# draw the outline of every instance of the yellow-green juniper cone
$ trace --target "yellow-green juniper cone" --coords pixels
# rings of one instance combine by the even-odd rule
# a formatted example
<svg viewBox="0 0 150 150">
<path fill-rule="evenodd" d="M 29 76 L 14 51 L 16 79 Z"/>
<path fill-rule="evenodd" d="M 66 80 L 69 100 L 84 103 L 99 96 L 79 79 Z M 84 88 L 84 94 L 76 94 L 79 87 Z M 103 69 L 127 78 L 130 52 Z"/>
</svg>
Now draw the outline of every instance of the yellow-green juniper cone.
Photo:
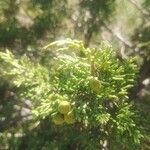
<svg viewBox="0 0 150 150">
<path fill-rule="evenodd" d="M 75 123 L 75 119 L 73 111 L 69 112 L 68 114 L 64 115 L 64 119 L 67 124 L 71 124 Z"/>
<path fill-rule="evenodd" d="M 62 125 L 64 123 L 64 119 L 62 114 L 61 114 L 55 113 L 57 114 L 52 115 L 52 121 L 53 121 L 55 125 Z"/>
<path fill-rule="evenodd" d="M 96 93 L 99 94 L 100 92 L 101 87 L 101 83 L 98 79 L 97 77 L 91 77 L 89 81 L 91 90 Z"/>
<path fill-rule="evenodd" d="M 60 101 L 58 107 L 58 111 L 63 114 L 66 114 L 70 111 L 71 107 L 69 102 L 67 101 Z"/>
</svg>

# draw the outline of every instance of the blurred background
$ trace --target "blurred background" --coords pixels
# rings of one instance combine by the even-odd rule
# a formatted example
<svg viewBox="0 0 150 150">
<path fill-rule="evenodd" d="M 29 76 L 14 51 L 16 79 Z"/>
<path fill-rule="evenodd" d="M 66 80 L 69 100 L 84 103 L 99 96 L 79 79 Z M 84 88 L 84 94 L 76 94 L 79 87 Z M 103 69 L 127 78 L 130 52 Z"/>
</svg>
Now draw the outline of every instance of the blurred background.
<svg viewBox="0 0 150 150">
<path fill-rule="evenodd" d="M 119 59 L 123 60 L 131 56 L 136 58 L 136 62 L 139 68 L 136 86 L 129 92 L 130 100 L 134 102 L 139 116 L 140 116 L 139 122 L 140 126 L 143 130 L 144 138 L 141 144 L 141 150 L 150 150 L 150 0 L 60 0 L 0 0 L 0 51 L 4 51 L 7 49 L 11 50 L 16 55 L 22 55 L 26 54 L 30 57 L 34 56 L 36 59 L 37 50 L 49 43 L 53 41 L 67 38 L 78 39 L 84 41 L 85 46 L 88 47 L 98 46 L 103 40 L 109 41 L 113 46 L 117 53 Z M 30 110 L 32 104 L 31 104 L 30 100 L 18 100 L 15 96 L 15 89 L 11 89 L 6 81 L 1 80 L 0 83 L 0 149 L 9 149 L 10 146 L 14 150 L 17 143 L 21 149 L 29 149 L 24 146 L 30 147 L 31 142 L 25 145 L 30 138 L 29 132 L 33 132 L 32 136 L 37 137 L 43 135 L 37 133 L 31 129 L 32 127 L 28 125 L 32 118 Z M 22 135 L 26 134 L 26 136 Z"/>
</svg>

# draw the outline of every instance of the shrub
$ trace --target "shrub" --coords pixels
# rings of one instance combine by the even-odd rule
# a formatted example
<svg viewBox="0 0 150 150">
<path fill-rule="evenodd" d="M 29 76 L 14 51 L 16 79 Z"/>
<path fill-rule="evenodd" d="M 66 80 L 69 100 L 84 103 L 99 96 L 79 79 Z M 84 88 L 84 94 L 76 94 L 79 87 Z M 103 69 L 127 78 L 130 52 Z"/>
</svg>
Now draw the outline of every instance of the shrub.
<svg viewBox="0 0 150 150">
<path fill-rule="evenodd" d="M 50 148 L 55 149 L 82 149 L 91 150 L 102 149 L 103 147 L 107 147 L 112 150 L 121 149 L 134 149 L 140 142 L 141 135 L 135 122 L 135 114 L 132 105 L 129 101 L 128 94 L 128 90 L 133 86 L 136 73 L 137 73 L 137 68 L 132 59 L 121 61 L 117 58 L 115 52 L 108 43 L 102 43 L 101 47 L 91 48 L 85 48 L 81 41 L 67 39 L 51 43 L 43 48 L 37 53 L 40 53 L 39 57 L 35 60 L 26 56 L 16 57 L 9 51 L 4 52 L 0 52 L 0 61 L 1 65 L 0 72 L 0 77 L 9 81 L 11 86 L 17 87 L 18 89 L 16 94 L 18 98 L 30 99 L 33 105 L 32 110 L 33 121 L 40 123 L 35 128 L 41 127 L 42 123 L 47 124 L 42 128 L 44 139 L 44 144 L 32 145 L 38 140 L 39 144 L 43 137 L 34 137 L 30 143 L 29 140 L 26 144 L 36 149 L 40 147 L 46 149 Z M 53 58 L 49 56 L 53 54 Z M 50 132 L 45 134 L 45 131 Z M 48 125 L 51 128 L 47 128 Z"/>
</svg>

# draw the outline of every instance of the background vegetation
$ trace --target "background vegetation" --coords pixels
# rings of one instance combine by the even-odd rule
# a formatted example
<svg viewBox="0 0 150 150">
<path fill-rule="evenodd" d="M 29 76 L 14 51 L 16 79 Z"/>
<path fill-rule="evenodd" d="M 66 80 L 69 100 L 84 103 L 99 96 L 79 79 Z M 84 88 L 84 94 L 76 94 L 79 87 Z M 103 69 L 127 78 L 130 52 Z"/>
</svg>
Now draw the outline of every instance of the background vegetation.
<svg viewBox="0 0 150 150">
<path fill-rule="evenodd" d="M 116 50 L 118 58 L 122 61 L 131 56 L 135 56 L 139 71 L 136 85 L 129 91 L 129 99 L 134 105 L 137 111 L 139 117 L 138 124 L 144 136 L 141 142 L 139 149 L 146 150 L 150 149 L 150 100 L 150 40 L 150 0 L 109 0 L 105 1 L 101 0 L 55 0 L 0 0 L 0 49 L 3 53 L 7 48 L 18 58 L 26 54 L 32 61 L 38 61 L 42 56 L 39 50 L 44 46 L 53 41 L 68 38 L 83 40 L 85 47 L 97 47 L 104 39 L 110 42 Z M 0 85 L 0 149 L 32 149 L 31 144 L 36 149 L 45 149 L 48 147 L 46 141 L 54 136 L 52 132 L 51 136 L 46 130 L 53 130 L 53 127 L 44 122 L 37 129 L 37 125 L 32 122 L 32 117 L 31 113 L 32 103 L 30 99 L 19 98 L 16 94 L 18 92 L 18 88 L 12 87 L 9 83 L 8 79 L 1 78 Z M 48 53 L 46 58 L 41 59 L 44 64 L 46 59 L 53 58 L 53 54 Z M 0 62 L 2 66 L 4 66 L 3 62 Z"/>
</svg>

